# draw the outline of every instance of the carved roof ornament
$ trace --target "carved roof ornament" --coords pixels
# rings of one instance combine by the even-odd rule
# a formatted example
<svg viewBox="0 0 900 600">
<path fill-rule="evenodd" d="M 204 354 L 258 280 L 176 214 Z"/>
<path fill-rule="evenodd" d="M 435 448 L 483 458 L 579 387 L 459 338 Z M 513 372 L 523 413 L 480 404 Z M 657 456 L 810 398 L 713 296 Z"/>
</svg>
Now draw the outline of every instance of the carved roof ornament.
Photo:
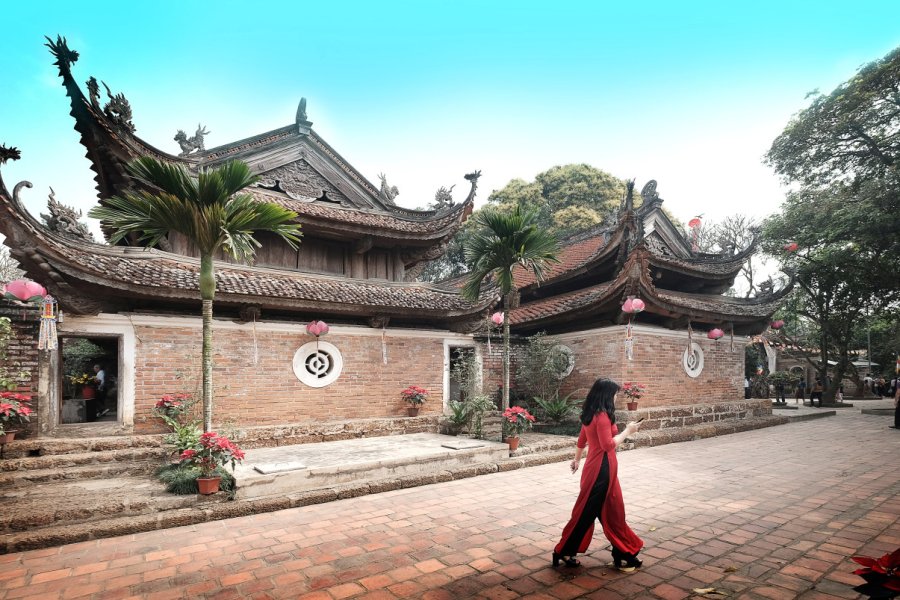
<svg viewBox="0 0 900 600">
<path fill-rule="evenodd" d="M 135 133 L 135 127 L 132 122 L 132 111 L 129 103 L 123 93 L 112 94 L 110 89 L 106 83 L 101 82 L 106 90 L 109 100 L 103 109 L 104 114 L 119 128 L 129 133 Z"/>
<path fill-rule="evenodd" d="M 87 225 L 79 221 L 82 216 L 82 212 L 58 202 L 55 198 L 55 192 L 51 186 L 48 198 L 48 203 L 49 215 L 43 214 L 40 215 L 48 229 L 63 236 L 93 242 L 94 238 L 88 229 Z"/>
<path fill-rule="evenodd" d="M 309 135 L 311 130 L 312 122 L 308 121 L 307 110 L 307 101 L 305 97 L 302 97 L 298 105 L 295 122 L 297 128 L 297 132 L 302 135 Z"/>
<path fill-rule="evenodd" d="M 55 43 L 50 37 L 45 36 L 47 43 L 45 44 L 50 50 L 53 55 L 56 59 L 54 63 L 58 68 L 61 74 L 65 74 L 70 73 L 70 67 L 79 59 L 79 52 L 68 49 L 66 38 L 58 35 Z"/>
<path fill-rule="evenodd" d="M 90 102 L 93 107 L 99 108 L 99 86 L 97 81 L 95 77 L 91 76 L 87 81 L 86 84 L 89 94 Z"/>
<path fill-rule="evenodd" d="M 0 145 L 0 164 L 5 164 L 9 160 L 15 161 L 20 159 L 22 153 L 15 147 L 8 147 L 5 145 Z"/>
<path fill-rule="evenodd" d="M 455 187 L 455 184 L 448 188 L 444 186 L 440 187 L 436 192 L 434 198 L 434 206 L 436 210 L 439 210 L 453 206 L 454 202 L 452 195 L 452 192 Z"/>
<path fill-rule="evenodd" d="M 657 191 L 657 180 L 649 180 L 641 190 L 641 196 L 643 200 L 643 206 L 645 211 L 651 208 L 655 205 L 661 204 L 663 200 L 660 197 Z"/>
<path fill-rule="evenodd" d="M 390 186 L 387 181 L 385 174 L 381 173 L 379 177 L 381 184 L 379 192 L 382 199 L 387 203 L 391 205 L 395 204 L 394 200 L 399 194 L 399 189 L 395 186 Z"/>
<path fill-rule="evenodd" d="M 298 105 L 296 116 L 296 120 L 297 124 L 304 123 L 308 122 L 307 112 L 306 111 L 307 101 L 305 97 L 302 97 Z"/>
<path fill-rule="evenodd" d="M 174 138 L 181 148 L 182 152 L 178 155 L 183 157 L 195 152 L 205 152 L 204 137 L 210 133 L 207 129 L 199 124 L 194 136 L 188 137 L 184 131 L 179 129 Z"/>
</svg>

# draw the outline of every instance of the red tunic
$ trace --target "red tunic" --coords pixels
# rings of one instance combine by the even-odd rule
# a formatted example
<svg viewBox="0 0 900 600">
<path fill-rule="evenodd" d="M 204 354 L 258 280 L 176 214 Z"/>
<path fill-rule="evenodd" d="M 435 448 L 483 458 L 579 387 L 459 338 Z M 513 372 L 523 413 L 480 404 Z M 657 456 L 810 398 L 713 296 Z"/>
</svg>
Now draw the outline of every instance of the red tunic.
<svg viewBox="0 0 900 600">
<path fill-rule="evenodd" d="M 594 524 L 593 516 L 599 518 L 605 535 L 616 549 L 629 554 L 637 554 L 643 546 L 643 542 L 626 524 L 623 498 L 617 475 L 617 461 L 613 437 L 618 434 L 618 427 L 611 423 L 608 415 L 601 411 L 594 417 L 589 425 L 583 425 L 577 443 L 578 448 L 588 447 L 588 454 L 582 471 L 580 492 L 572 512 L 572 517 L 563 530 L 562 538 L 554 551 L 561 554 L 579 521 L 587 510 L 593 512 L 590 525 L 578 544 L 578 552 L 584 553 L 588 548 L 592 538 Z M 588 507 L 588 500 L 592 490 L 598 484 L 607 483 L 605 498 L 597 515 L 597 507 Z M 605 456 L 608 464 L 608 482 L 598 482 Z"/>
</svg>

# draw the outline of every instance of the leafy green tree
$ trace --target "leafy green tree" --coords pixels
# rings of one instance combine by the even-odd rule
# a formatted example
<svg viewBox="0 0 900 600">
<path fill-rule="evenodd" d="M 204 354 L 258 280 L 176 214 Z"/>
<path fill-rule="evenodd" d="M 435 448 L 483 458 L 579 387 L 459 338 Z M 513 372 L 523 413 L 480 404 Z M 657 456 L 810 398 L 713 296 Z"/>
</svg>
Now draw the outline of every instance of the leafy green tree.
<svg viewBox="0 0 900 600">
<path fill-rule="evenodd" d="M 816 365 L 820 380 L 826 381 L 828 360 L 836 360 L 831 383 L 825 391 L 825 401 L 832 401 L 844 375 L 852 370 L 852 353 L 856 348 L 854 339 L 867 313 L 878 314 L 898 300 L 895 275 L 899 266 L 897 257 L 881 257 L 868 245 L 848 241 L 849 232 L 871 207 L 854 193 L 852 187 L 835 184 L 831 188 L 819 190 L 809 189 L 788 195 L 780 214 L 769 218 L 764 229 L 764 244 L 769 253 L 781 255 L 785 269 L 794 275 L 798 290 L 790 296 L 785 311 L 809 322 L 814 345 L 818 347 L 820 357 Z M 784 249 L 785 239 L 798 243 L 798 251 L 791 252 Z"/>
<path fill-rule="evenodd" d="M 140 188 L 109 199 L 89 212 L 90 217 L 98 219 L 113 232 L 109 241 L 114 244 L 126 238 L 136 237 L 139 243 L 155 246 L 171 232 L 178 232 L 194 244 L 200 255 L 199 285 L 202 302 L 202 381 L 204 432 L 212 429 L 213 394 L 212 375 L 212 315 L 216 286 L 213 257 L 221 248 L 238 261 L 250 262 L 259 244 L 252 235 L 257 231 L 274 232 L 294 248 L 299 241 L 300 225 L 292 222 L 297 214 L 273 203 L 258 202 L 249 194 L 240 192 L 258 180 L 244 162 L 234 161 L 213 169 L 202 169 L 195 179 L 182 166 L 159 161 L 151 157 L 141 157 L 128 165 L 129 174 L 140 184 Z"/>
<path fill-rule="evenodd" d="M 502 410 L 509 408 L 509 311 L 512 298 L 517 292 L 514 284 L 513 273 L 516 267 L 531 270 L 538 279 L 542 279 L 547 262 L 557 262 L 558 242 L 555 236 L 538 225 L 536 213 L 517 206 L 509 215 L 491 208 L 479 212 L 473 219 L 475 228 L 465 247 L 465 256 L 470 269 L 466 283 L 462 289 L 463 296 L 472 300 L 479 298 L 483 281 L 490 276 L 499 288 L 503 301 L 503 387 Z"/>
<path fill-rule="evenodd" d="M 896 173 L 900 156 L 900 47 L 882 59 L 874 61 L 861 68 L 855 76 L 840 85 L 828 95 L 813 92 L 811 104 L 794 116 L 785 129 L 775 140 L 766 157 L 767 162 L 787 181 L 819 186 L 842 182 L 884 178 Z"/>
<path fill-rule="evenodd" d="M 516 207 L 535 213 L 538 226 L 551 232 L 559 238 L 588 229 L 600 223 L 618 207 L 625 192 L 625 182 L 601 170 L 585 164 L 571 164 L 554 167 L 538 174 L 531 183 L 521 179 L 513 179 L 502 188 L 491 193 L 486 207 L 477 210 L 451 241 L 444 255 L 426 265 L 418 279 L 425 281 L 438 281 L 463 274 L 466 270 L 464 248 L 472 234 L 471 223 L 479 213 L 489 207 L 497 212 L 507 214 L 512 213 Z M 446 196 L 449 191 L 442 187 L 436 194 L 434 202 L 428 205 L 429 210 L 447 206 Z"/>
</svg>

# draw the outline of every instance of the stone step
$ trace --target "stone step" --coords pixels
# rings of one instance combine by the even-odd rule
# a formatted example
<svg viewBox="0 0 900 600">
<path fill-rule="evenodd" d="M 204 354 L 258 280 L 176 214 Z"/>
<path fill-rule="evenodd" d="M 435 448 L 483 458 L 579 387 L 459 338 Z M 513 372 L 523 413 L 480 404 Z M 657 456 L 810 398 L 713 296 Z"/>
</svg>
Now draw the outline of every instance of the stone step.
<svg viewBox="0 0 900 600">
<path fill-rule="evenodd" d="M 118 450 L 137 449 L 164 448 L 163 435 L 135 435 L 133 436 L 118 436 L 87 438 L 72 438 L 60 439 L 56 438 L 16 439 L 4 447 L 3 455 L 6 460 L 19 458 L 73 454 L 81 454 L 93 452 L 106 452 Z"/>
<path fill-rule="evenodd" d="M 186 507 L 196 503 L 196 496 L 179 496 L 166 493 L 164 485 L 149 476 L 117 476 L 111 479 L 79 481 L 62 481 L 34 484 L 25 489 L 1 489 L 0 502 L 5 508 L 0 514 L 0 534 L 10 533 L 57 525 L 70 525 L 104 520 L 110 518 L 146 514 Z"/>
<path fill-rule="evenodd" d="M 0 460 L 0 474 L 33 470 L 60 469 L 79 466 L 137 462 L 141 463 L 154 462 L 160 464 L 168 457 L 168 450 L 162 447 L 137 447 L 114 450 L 101 450 L 77 453 L 50 454 L 38 456 L 30 456 Z"/>
<path fill-rule="evenodd" d="M 303 445 L 247 450 L 244 462 L 236 470 L 237 498 L 246 499 L 287 494 L 362 482 L 398 478 L 410 475 L 421 475 L 481 464 L 494 463 L 509 457 L 509 446 L 503 443 L 448 436 L 431 433 L 416 433 L 398 436 L 386 436 L 361 440 L 346 440 Z"/>
<path fill-rule="evenodd" d="M 0 472 L 0 489 L 6 490 L 28 486 L 34 484 L 68 480 L 106 479 L 123 476 L 152 474 L 162 463 L 158 460 L 149 460 L 145 461 L 135 461 L 100 463 L 92 463 L 83 465 L 47 468 L 29 468 Z"/>
</svg>

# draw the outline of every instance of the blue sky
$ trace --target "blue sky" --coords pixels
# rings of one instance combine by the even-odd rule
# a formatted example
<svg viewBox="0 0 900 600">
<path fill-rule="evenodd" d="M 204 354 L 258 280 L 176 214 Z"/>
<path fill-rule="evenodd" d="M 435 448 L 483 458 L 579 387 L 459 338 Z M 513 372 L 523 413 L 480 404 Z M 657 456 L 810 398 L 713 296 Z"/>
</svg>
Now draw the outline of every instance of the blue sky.
<svg viewBox="0 0 900 600">
<path fill-rule="evenodd" d="M 511 2 L 91 2 L 20 2 L 3 4 L 4 35 L 0 39 L 0 142 L 21 148 L 23 159 L 3 168 L 8 187 L 25 178 L 36 185 L 25 194 L 31 212 L 43 211 L 49 185 L 62 202 L 86 209 L 95 201 L 91 173 L 68 114 L 68 102 L 42 36 L 62 34 L 81 55 L 73 70 L 79 83 L 93 75 L 130 99 L 138 136 L 166 151 L 178 152 L 173 137 L 178 128 L 191 132 L 201 122 L 209 129 L 208 148 L 292 123 L 299 98 L 305 95 L 314 129 L 373 182 L 382 171 L 400 191 L 398 203 L 415 208 L 429 201 L 438 187 L 456 184 L 459 198 L 466 187 L 462 174 L 481 168 L 480 199 L 515 177 L 531 180 L 538 172 L 559 164 L 585 162 L 623 178 L 656 179 L 668 210 L 684 221 L 701 212 L 716 220 L 739 211 L 761 217 L 776 210 L 785 192 L 761 157 L 812 89 L 831 90 L 863 64 L 881 57 L 900 43 L 900 3 L 891 1 L 823 2 Z"/>
</svg>

